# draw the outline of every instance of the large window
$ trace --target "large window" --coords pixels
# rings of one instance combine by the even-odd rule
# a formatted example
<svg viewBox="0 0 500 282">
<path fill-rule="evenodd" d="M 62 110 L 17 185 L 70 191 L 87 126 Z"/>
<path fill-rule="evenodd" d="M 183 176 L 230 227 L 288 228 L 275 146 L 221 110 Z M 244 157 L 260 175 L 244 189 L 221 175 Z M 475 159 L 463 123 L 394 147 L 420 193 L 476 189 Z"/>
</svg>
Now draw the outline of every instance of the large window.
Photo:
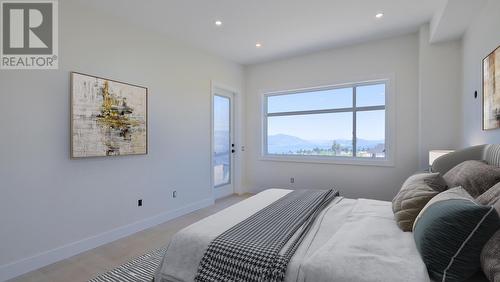
<svg viewBox="0 0 500 282">
<path fill-rule="evenodd" d="M 285 159 L 295 158 L 293 159 L 367 160 L 382 161 L 387 159 L 386 105 L 388 88 L 388 80 L 378 81 L 312 89 L 265 94 L 264 99 L 264 129 L 263 152 L 265 157 L 275 157 Z"/>
</svg>

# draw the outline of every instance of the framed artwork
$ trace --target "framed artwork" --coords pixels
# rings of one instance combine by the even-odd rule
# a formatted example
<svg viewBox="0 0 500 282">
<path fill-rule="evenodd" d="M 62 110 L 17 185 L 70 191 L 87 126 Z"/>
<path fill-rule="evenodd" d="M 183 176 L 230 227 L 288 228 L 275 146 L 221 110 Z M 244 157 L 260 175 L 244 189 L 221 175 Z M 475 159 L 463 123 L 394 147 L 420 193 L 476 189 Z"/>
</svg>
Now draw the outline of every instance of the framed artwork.
<svg viewBox="0 0 500 282">
<path fill-rule="evenodd" d="M 487 130 L 500 128 L 500 45 L 483 60 L 483 130 Z"/>
<path fill-rule="evenodd" d="M 144 87 L 75 72 L 71 72 L 71 158 L 148 154 L 147 128 L 148 112 L 147 106 L 148 102 L 148 89 Z"/>
</svg>

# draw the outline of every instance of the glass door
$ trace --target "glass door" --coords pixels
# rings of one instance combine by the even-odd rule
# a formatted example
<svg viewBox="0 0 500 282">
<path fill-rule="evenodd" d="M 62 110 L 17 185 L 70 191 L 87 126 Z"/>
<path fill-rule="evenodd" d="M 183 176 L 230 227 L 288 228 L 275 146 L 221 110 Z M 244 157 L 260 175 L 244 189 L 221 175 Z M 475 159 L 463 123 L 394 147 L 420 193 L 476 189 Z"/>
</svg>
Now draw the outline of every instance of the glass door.
<svg viewBox="0 0 500 282">
<path fill-rule="evenodd" d="M 232 97 L 232 93 L 217 88 L 213 96 L 213 181 L 215 196 L 217 198 L 223 197 L 233 193 L 233 187 L 232 182 L 233 174 L 233 155 L 235 152 L 235 146 L 233 140 L 233 120 Z"/>
</svg>

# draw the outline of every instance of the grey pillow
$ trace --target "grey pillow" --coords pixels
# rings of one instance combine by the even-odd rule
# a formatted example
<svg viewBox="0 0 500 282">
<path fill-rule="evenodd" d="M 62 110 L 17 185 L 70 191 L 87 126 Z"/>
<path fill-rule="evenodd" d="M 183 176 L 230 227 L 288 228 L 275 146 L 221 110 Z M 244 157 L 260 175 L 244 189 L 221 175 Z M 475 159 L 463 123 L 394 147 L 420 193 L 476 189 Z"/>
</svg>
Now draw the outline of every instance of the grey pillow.
<svg viewBox="0 0 500 282">
<path fill-rule="evenodd" d="M 486 244 L 483 248 L 481 255 L 481 266 L 484 273 L 491 282 L 496 282 L 500 281 L 500 230 L 498 230 Z"/>
<path fill-rule="evenodd" d="M 416 174 L 409 177 L 403 184 L 401 189 L 392 201 L 392 207 L 397 225 L 405 232 L 412 231 L 412 227 L 415 219 L 421 210 L 427 203 L 430 200 L 440 192 L 446 190 L 447 186 L 439 173 L 423 173 L 421 174 Z"/>
<path fill-rule="evenodd" d="M 495 281 L 496 282 L 500 281 L 500 230 L 495 233 L 495 234 L 488 242 L 484 247 L 481 254 L 481 265 L 484 273 L 491 282 Z M 500 214 L 500 183 L 498 183 L 492 187 L 478 197 L 476 201 L 484 205 L 494 206 L 498 213 Z"/>
<path fill-rule="evenodd" d="M 443 177 L 449 187 L 455 187 L 460 186 L 464 188 L 472 197 L 476 198 L 486 191 L 491 187 L 499 182 L 500 182 L 500 168 L 489 165 L 482 161 L 471 160 L 460 163 L 443 175 Z"/>
<path fill-rule="evenodd" d="M 492 187 L 478 197 L 476 200 L 479 203 L 485 205 L 495 206 L 499 214 L 500 214 L 500 183 L 497 183 Z"/>
</svg>

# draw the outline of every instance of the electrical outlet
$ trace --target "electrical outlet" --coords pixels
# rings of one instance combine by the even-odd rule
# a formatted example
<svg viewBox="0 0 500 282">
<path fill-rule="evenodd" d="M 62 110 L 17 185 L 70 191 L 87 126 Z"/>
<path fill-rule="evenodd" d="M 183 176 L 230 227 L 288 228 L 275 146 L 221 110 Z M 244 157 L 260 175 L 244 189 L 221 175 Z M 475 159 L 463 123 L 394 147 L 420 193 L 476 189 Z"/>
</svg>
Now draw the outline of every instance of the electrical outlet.
<svg viewBox="0 0 500 282">
<path fill-rule="evenodd" d="M 294 183 L 295 181 L 294 177 L 290 178 L 290 183 Z"/>
<path fill-rule="evenodd" d="M 138 201 L 138 205 L 139 207 L 143 205 L 143 203 L 142 199 L 139 199 Z"/>
<path fill-rule="evenodd" d="M 172 197 L 175 198 L 177 197 L 177 191 L 173 191 L 172 193 Z"/>
</svg>

